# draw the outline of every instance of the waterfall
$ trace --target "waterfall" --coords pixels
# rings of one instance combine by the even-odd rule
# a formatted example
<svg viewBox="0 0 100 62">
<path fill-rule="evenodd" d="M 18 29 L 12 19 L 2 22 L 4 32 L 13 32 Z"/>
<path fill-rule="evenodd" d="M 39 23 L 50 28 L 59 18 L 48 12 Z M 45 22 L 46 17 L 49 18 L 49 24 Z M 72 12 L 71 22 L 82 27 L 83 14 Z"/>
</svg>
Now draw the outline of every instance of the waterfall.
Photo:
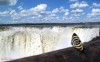
<svg viewBox="0 0 100 62">
<path fill-rule="evenodd" d="M 12 27 L 4 28 L 0 28 L 0 61 L 9 60 L 17 59 L 19 58 L 35 55 L 44 53 L 52 51 L 57 50 L 64 48 L 71 47 L 71 38 L 73 33 L 77 33 L 80 38 L 82 42 L 87 42 L 91 40 L 93 38 L 97 36 L 99 36 L 99 28 L 81 28 L 69 27 L 65 27 L 55 26 L 53 27 L 42 27 L 44 28 L 36 27 Z"/>
</svg>

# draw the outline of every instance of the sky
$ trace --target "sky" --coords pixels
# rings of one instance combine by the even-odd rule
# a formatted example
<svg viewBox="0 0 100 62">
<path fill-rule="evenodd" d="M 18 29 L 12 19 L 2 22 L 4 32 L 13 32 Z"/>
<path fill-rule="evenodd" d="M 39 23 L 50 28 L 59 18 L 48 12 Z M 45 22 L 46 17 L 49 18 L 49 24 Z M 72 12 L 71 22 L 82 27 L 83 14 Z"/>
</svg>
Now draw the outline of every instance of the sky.
<svg viewBox="0 0 100 62">
<path fill-rule="evenodd" d="M 11 23 L 72 23 L 87 22 L 100 22 L 100 0 L 0 0 L 0 24 Z"/>
</svg>

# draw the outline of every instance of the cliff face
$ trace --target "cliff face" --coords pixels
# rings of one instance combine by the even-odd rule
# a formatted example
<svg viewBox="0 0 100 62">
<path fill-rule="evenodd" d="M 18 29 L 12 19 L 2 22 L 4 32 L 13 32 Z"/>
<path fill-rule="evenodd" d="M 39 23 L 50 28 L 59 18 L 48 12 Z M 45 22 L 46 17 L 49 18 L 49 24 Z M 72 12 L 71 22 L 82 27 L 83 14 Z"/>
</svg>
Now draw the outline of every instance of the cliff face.
<svg viewBox="0 0 100 62">
<path fill-rule="evenodd" d="M 84 46 L 84 50 L 82 51 L 77 50 L 72 47 L 68 48 L 55 51 L 43 54 L 29 57 L 19 59 L 11 61 L 8 62 L 100 62 L 100 36 L 98 37 L 97 37 L 93 39 L 89 42 L 87 42 L 83 44 Z"/>
</svg>

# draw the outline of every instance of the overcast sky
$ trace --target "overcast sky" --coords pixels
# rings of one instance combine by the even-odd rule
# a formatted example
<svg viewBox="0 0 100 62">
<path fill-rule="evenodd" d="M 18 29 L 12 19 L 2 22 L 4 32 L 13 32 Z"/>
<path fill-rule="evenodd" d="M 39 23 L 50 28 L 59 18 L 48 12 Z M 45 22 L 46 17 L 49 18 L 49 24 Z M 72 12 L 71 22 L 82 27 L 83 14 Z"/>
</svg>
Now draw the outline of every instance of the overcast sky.
<svg viewBox="0 0 100 62">
<path fill-rule="evenodd" d="M 0 23 L 68 23 L 83 22 L 100 22 L 100 0 L 0 0 Z"/>
</svg>

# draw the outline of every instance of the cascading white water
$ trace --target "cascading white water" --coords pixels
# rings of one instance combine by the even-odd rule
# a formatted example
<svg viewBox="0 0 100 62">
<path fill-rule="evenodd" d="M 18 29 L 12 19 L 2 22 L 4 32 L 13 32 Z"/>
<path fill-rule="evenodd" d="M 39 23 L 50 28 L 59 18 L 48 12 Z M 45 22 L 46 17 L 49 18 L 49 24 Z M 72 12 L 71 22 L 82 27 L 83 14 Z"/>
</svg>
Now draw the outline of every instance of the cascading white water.
<svg viewBox="0 0 100 62">
<path fill-rule="evenodd" d="M 11 60 L 24 57 L 29 56 L 40 54 L 47 52 L 48 52 L 64 48 L 70 47 L 71 45 L 71 38 L 73 33 L 77 33 L 80 38 L 82 41 L 83 42 L 87 42 L 91 40 L 93 38 L 97 36 L 99 36 L 99 28 L 82 28 L 66 27 L 60 27 L 57 26 L 53 27 L 42 27 L 44 28 L 36 27 L 9 27 L 9 30 L 8 28 L 0 29 L 0 61 L 7 60 Z"/>
</svg>

